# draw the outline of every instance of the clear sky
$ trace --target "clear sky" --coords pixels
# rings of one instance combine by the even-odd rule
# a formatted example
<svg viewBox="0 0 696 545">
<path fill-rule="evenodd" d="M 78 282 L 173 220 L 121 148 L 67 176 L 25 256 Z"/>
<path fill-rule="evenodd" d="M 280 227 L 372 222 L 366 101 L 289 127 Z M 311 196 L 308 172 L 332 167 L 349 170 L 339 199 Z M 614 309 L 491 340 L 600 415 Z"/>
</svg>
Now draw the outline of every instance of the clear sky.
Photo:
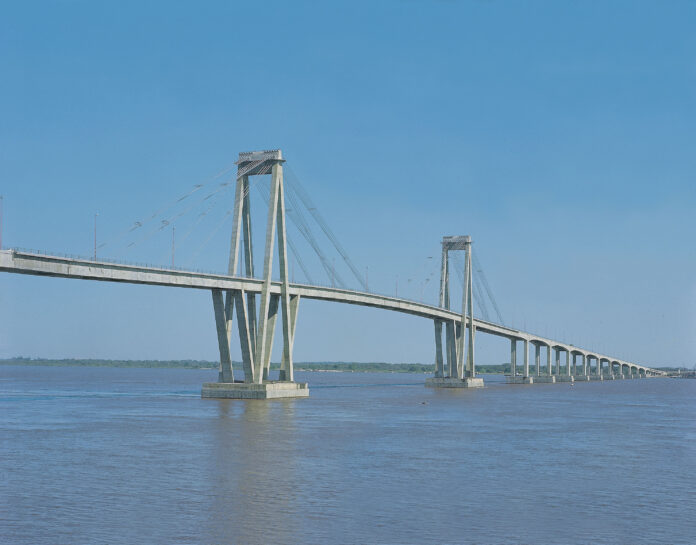
<svg viewBox="0 0 696 545">
<path fill-rule="evenodd" d="M 652 365 L 696 365 L 696 152 L 696 3 L 683 1 L 488 1 L 448 2 L 90 2 L 84 1 L 4 2 L 0 9 L 0 192 L 4 197 L 3 245 L 91 255 L 95 212 L 100 240 L 109 239 L 232 163 L 240 151 L 278 147 L 360 269 L 369 267 L 370 289 L 393 294 L 399 276 L 400 296 L 435 298 L 434 281 L 424 285 L 443 235 L 470 234 L 507 323 L 625 358 Z M 217 359 L 212 304 L 206 292 L 0 275 L 0 356 Z M 383 311 L 304 301 L 300 307 L 295 356 L 298 361 L 328 360 L 433 362 L 433 323 Z M 233 198 L 223 203 L 177 249 L 177 263 L 220 271 L 226 268 L 230 224 L 213 232 Z M 105 256 L 164 264 L 171 259 L 171 231 L 166 229 L 133 248 L 103 247 Z M 508 342 L 479 334 L 479 364 L 509 361 Z"/>
</svg>

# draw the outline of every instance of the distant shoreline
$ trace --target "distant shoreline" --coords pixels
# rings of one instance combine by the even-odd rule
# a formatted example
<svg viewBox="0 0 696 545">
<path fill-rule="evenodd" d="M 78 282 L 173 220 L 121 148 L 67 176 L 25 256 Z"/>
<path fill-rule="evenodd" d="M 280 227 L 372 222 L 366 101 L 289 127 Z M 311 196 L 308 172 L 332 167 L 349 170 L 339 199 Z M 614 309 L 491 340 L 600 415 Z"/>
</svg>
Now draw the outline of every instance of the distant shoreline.
<svg viewBox="0 0 696 545">
<path fill-rule="evenodd" d="M 218 368 L 218 362 L 202 360 L 117 360 L 95 359 L 58 359 L 17 357 L 13 358 L 0 359 L 0 367 L 13 365 L 22 366 L 84 367 L 134 368 L 211 370 Z M 295 371 L 346 372 L 368 372 L 413 373 L 434 374 L 434 364 L 373 362 L 295 362 Z M 482 374 L 510 374 L 510 363 L 505 364 L 477 365 L 476 372 Z M 668 372 L 676 372 L 679 368 L 673 367 L 663 367 L 658 369 Z M 271 369 L 276 371 L 279 367 L 279 363 L 271 363 Z M 233 362 L 233 366 L 237 369 L 241 369 L 241 362 Z M 685 374 L 694 374 L 692 370 L 684 370 Z"/>
<path fill-rule="evenodd" d="M 204 360 L 115 360 L 93 359 L 65 359 L 25 358 L 16 358 L 0 359 L 0 365 L 72 367 L 146 368 L 161 369 L 218 369 L 218 363 Z M 295 371 L 346 372 L 391 372 L 432 374 L 434 370 L 434 364 L 371 362 L 295 362 Z M 508 365 L 493 365 L 477 366 L 477 372 L 491 374 L 501 374 L 510 370 Z M 279 364 L 273 362 L 270 369 L 278 369 Z M 233 366 L 240 368 L 241 362 L 233 362 Z"/>
</svg>

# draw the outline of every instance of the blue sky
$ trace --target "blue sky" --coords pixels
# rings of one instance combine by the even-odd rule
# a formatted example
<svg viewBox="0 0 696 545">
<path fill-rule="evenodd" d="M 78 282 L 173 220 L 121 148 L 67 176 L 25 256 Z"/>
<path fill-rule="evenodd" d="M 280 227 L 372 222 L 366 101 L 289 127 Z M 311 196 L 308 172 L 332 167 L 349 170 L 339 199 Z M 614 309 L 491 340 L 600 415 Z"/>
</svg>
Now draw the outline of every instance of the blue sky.
<svg viewBox="0 0 696 545">
<path fill-rule="evenodd" d="M 0 192 L 5 197 L 3 244 L 85 255 L 92 253 L 94 212 L 98 212 L 99 237 L 107 240 L 233 162 L 239 151 L 278 147 L 360 269 L 368 266 L 371 289 L 392 293 L 399 276 L 400 295 L 418 297 L 443 235 L 470 234 L 508 323 L 647 364 L 696 364 L 696 251 L 694 246 L 696 99 L 696 4 L 689 2 L 501 2 L 98 2 L 6 2 L 0 11 Z M 4 275 L 0 276 L 0 357 L 16 356 L 184 359 L 216 359 L 217 346 L 210 298 L 207 293 Z M 432 323 L 380 311 L 305 301 L 301 307 L 295 354 L 297 360 L 433 361 Z M 226 224 L 198 251 L 228 207 L 224 202 L 177 250 L 178 263 L 214 270 L 225 269 L 230 233 Z M 171 259 L 171 231 L 165 230 L 132 249 L 103 247 L 109 257 L 166 264 Z M 508 342 L 479 335 L 479 363 L 508 361 Z"/>
</svg>

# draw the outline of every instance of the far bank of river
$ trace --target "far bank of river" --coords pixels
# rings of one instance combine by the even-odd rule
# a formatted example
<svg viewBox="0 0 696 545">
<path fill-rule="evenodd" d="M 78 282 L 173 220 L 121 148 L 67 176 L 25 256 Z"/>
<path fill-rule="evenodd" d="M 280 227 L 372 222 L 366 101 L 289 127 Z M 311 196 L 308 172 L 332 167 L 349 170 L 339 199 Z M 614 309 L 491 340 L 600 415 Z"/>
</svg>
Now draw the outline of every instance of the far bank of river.
<svg viewBox="0 0 696 545">
<path fill-rule="evenodd" d="M 217 362 L 213 362 L 201 360 L 118 360 L 96 359 L 52 359 L 19 357 L 0 360 L 0 365 L 47 366 L 97 367 L 140 368 L 210 369 L 218 368 Z M 402 373 L 417 373 L 432 374 L 434 370 L 434 364 L 371 362 L 295 362 L 295 371 L 346 372 L 379 372 Z M 477 371 L 481 373 L 494 374 L 501 374 L 509 372 L 509 363 L 499 365 L 483 365 L 477 366 Z M 278 369 L 278 364 L 271 363 L 271 369 Z M 233 365 L 238 367 L 242 364 L 234 361 Z"/>
</svg>

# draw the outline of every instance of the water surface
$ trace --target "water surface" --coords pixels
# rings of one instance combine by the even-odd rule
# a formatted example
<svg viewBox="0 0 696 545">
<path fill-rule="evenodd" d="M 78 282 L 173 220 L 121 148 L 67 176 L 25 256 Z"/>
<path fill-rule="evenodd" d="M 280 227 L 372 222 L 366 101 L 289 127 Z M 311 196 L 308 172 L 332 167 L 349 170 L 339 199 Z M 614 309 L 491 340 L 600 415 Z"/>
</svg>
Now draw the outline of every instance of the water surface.
<svg viewBox="0 0 696 545">
<path fill-rule="evenodd" d="M 200 383 L 216 379 L 215 370 L 138 369 L 0 366 L 0 542 L 16 544 L 255 543 L 502 544 L 696 544 L 696 481 L 694 477 L 696 446 L 696 380 L 650 379 L 567 385 L 504 385 L 498 377 L 486 377 L 487 389 L 466 391 L 423 388 L 424 375 L 368 373 L 297 373 L 298 379 L 310 382 L 310 399 L 263 401 L 201 400 Z"/>
</svg>

